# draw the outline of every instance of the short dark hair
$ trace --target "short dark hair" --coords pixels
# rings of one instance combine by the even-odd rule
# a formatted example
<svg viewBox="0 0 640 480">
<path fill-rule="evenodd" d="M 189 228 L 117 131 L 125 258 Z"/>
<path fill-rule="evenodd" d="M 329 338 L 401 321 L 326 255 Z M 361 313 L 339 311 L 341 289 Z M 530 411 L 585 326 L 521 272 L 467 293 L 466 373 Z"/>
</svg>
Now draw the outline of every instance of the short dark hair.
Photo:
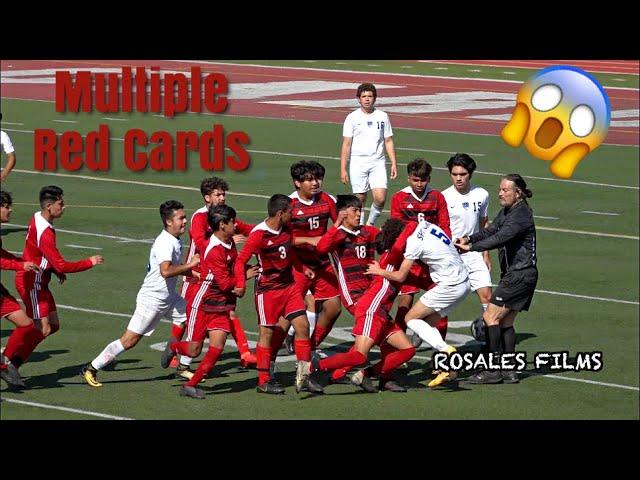
<svg viewBox="0 0 640 480">
<path fill-rule="evenodd" d="M 524 179 L 518 174 L 509 174 L 502 177 L 505 179 L 511 181 L 515 184 L 517 190 L 520 190 L 524 197 L 529 198 L 533 197 L 533 192 L 527 188 L 527 185 Z"/>
<path fill-rule="evenodd" d="M 0 206 L 6 207 L 10 207 L 11 206 L 13 202 L 12 198 L 11 193 L 4 190 L 0 190 Z"/>
<path fill-rule="evenodd" d="M 286 211 L 291 204 L 291 200 L 288 196 L 281 194 L 273 194 L 268 201 L 267 209 L 268 209 L 268 217 L 274 217 L 278 211 Z"/>
<path fill-rule="evenodd" d="M 382 225 L 380 233 L 376 236 L 376 249 L 379 254 L 381 254 L 392 247 L 395 241 L 406 227 L 402 220 L 395 218 L 390 218 Z"/>
<path fill-rule="evenodd" d="M 302 182 L 310 178 L 323 179 L 326 171 L 324 166 L 315 161 L 302 160 L 295 163 L 290 167 L 291 178 L 295 181 Z"/>
<path fill-rule="evenodd" d="M 451 174 L 453 166 L 459 166 L 464 168 L 468 171 L 470 178 L 477 167 L 477 166 L 473 158 L 467 154 L 463 153 L 457 153 L 448 160 L 447 165 L 449 171 Z"/>
<path fill-rule="evenodd" d="M 339 211 L 352 207 L 361 209 L 363 204 L 361 200 L 355 195 L 349 194 L 344 194 L 336 196 L 336 207 L 337 211 Z"/>
<path fill-rule="evenodd" d="M 409 176 L 416 176 L 421 179 L 425 179 L 431 175 L 432 169 L 431 165 L 425 160 L 421 158 L 417 158 L 409 162 L 407 166 L 407 172 Z"/>
<path fill-rule="evenodd" d="M 168 200 L 160 205 L 159 209 L 162 220 L 165 227 L 167 226 L 167 222 L 172 218 L 177 210 L 184 209 L 184 205 L 178 201 L 172 200 Z"/>
<path fill-rule="evenodd" d="M 212 207 L 208 209 L 207 216 L 208 223 L 211 228 L 214 232 L 219 230 L 221 223 L 227 223 L 236 219 L 236 211 L 231 207 L 227 205 L 217 205 L 219 206 Z"/>
<path fill-rule="evenodd" d="M 363 83 L 357 87 L 356 97 L 359 98 L 362 94 L 364 92 L 369 91 L 373 93 L 374 100 L 376 97 L 377 99 L 377 91 L 375 86 L 371 83 Z"/>
<path fill-rule="evenodd" d="M 218 177 L 212 177 L 203 179 L 200 186 L 200 190 L 203 197 L 212 193 L 216 189 L 225 191 L 225 192 L 229 190 L 229 186 L 227 182 L 223 179 Z"/>
<path fill-rule="evenodd" d="M 63 191 L 60 187 L 51 185 L 53 186 L 48 186 L 42 187 L 39 193 L 39 200 L 41 208 L 44 208 L 47 204 L 56 202 L 62 199 Z"/>
</svg>

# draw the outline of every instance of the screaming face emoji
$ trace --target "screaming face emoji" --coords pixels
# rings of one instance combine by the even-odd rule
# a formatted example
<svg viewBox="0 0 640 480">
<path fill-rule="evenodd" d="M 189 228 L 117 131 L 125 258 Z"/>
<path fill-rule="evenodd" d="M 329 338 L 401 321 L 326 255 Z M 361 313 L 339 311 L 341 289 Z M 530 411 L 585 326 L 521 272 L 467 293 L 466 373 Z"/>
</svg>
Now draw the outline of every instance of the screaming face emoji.
<svg viewBox="0 0 640 480">
<path fill-rule="evenodd" d="M 557 177 L 566 179 L 571 178 L 576 166 L 588 153 L 596 148 L 604 141 L 609 127 L 611 114 L 609 100 L 604 90 L 595 78 L 580 69 L 570 66 L 555 66 L 541 70 L 523 84 L 517 96 L 516 105 L 511 118 L 500 134 L 502 138 L 511 147 L 519 147 L 523 140 L 529 153 L 540 160 L 551 161 L 549 169 Z"/>
</svg>

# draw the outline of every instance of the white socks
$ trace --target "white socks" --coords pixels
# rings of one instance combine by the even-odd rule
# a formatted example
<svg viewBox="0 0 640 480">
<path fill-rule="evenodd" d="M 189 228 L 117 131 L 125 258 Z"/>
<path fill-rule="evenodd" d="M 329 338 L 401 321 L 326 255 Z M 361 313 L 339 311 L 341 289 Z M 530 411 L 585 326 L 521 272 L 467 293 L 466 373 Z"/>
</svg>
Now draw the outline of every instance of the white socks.
<svg viewBox="0 0 640 480">
<path fill-rule="evenodd" d="M 179 362 L 181 365 L 188 366 L 190 365 L 193 359 L 192 358 L 188 356 L 180 355 L 179 360 Z"/>
<path fill-rule="evenodd" d="M 100 370 L 113 361 L 120 354 L 126 350 L 119 339 L 109 344 L 91 363 L 91 364 L 96 370 Z"/>
<path fill-rule="evenodd" d="M 316 324 L 316 313 L 307 310 L 306 313 L 309 323 L 309 329 L 310 337 Z M 288 335 L 294 336 L 293 335 L 295 334 L 295 330 L 293 326 L 291 325 L 288 331 Z"/>
<path fill-rule="evenodd" d="M 421 319 L 411 319 L 406 322 L 408 327 L 421 338 L 428 343 L 435 349 L 441 352 L 447 351 L 448 345 L 442 338 L 441 334 L 436 328 L 429 325 L 428 323 Z"/>
<path fill-rule="evenodd" d="M 375 222 L 382 212 L 382 210 L 377 207 L 375 203 L 372 203 L 369 216 L 367 222 L 368 225 L 373 225 L 376 223 Z"/>
</svg>

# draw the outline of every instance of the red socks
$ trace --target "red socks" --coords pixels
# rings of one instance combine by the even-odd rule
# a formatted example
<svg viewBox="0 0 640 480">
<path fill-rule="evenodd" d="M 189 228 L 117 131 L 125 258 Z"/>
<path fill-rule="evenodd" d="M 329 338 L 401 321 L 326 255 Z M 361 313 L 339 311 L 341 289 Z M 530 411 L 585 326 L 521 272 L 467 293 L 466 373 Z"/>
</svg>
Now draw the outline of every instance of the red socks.
<svg viewBox="0 0 640 480">
<path fill-rule="evenodd" d="M 257 344 L 256 351 L 257 360 L 258 380 L 258 384 L 261 385 L 268 382 L 270 378 L 269 369 L 271 357 L 271 349 L 268 347 L 263 347 Z"/>
<path fill-rule="evenodd" d="M 45 338 L 40 330 L 39 331 L 34 325 L 33 328 L 25 327 L 29 329 L 23 333 L 22 341 L 23 341 L 22 345 L 19 345 L 12 357 L 10 357 L 5 350 L 5 354 L 10 360 L 14 366 L 18 367 L 27 361 L 32 352 L 33 352 L 39 343 Z"/>
<path fill-rule="evenodd" d="M 342 353 L 320 360 L 320 370 L 333 370 L 346 367 L 353 367 L 367 363 L 367 357 L 358 351 L 353 350 L 346 353 Z"/>
<path fill-rule="evenodd" d="M 24 349 L 26 343 L 30 335 L 33 336 L 36 334 L 31 331 L 33 330 L 38 331 L 33 323 L 29 325 L 15 328 L 9 337 L 4 351 L 4 355 L 11 360 L 20 349 Z"/>
<path fill-rule="evenodd" d="M 214 366 L 223 350 L 218 348 L 212 347 L 210 346 L 207 352 L 203 358 L 193 376 L 185 385 L 196 387 L 201 380 L 206 376 L 207 376 Z"/>
<path fill-rule="evenodd" d="M 241 357 L 246 353 L 250 351 L 246 334 L 239 319 L 236 315 L 231 317 L 231 334 L 235 341 Z"/>
<path fill-rule="evenodd" d="M 310 340 L 302 340 L 294 339 L 294 346 L 296 357 L 298 361 L 302 361 L 309 362 L 311 358 L 311 344 Z"/>
<path fill-rule="evenodd" d="M 190 356 L 188 347 L 191 342 L 183 341 L 181 342 L 176 342 L 170 345 L 170 349 L 177 354 L 179 354 L 185 356 Z"/>
<path fill-rule="evenodd" d="M 179 325 L 173 324 L 172 325 L 172 335 L 175 339 L 180 340 L 182 340 L 184 333 L 186 329 L 186 322 L 183 323 Z"/>
<path fill-rule="evenodd" d="M 331 328 L 325 328 L 320 326 L 316 324 L 311 340 L 311 346 L 313 350 L 317 349 L 318 345 L 325 339 L 329 332 L 330 332 Z"/>
<path fill-rule="evenodd" d="M 392 352 L 388 350 L 384 352 L 380 361 L 371 367 L 368 373 L 372 375 L 378 375 L 382 378 L 389 378 L 392 374 L 399 366 L 408 361 L 415 355 L 416 349 L 413 347 L 401 350 L 397 350 L 391 347 Z"/>
<path fill-rule="evenodd" d="M 443 339 L 443 340 L 447 338 L 446 337 L 448 326 L 448 317 L 441 317 L 436 326 L 436 328 L 440 333 Z"/>
</svg>

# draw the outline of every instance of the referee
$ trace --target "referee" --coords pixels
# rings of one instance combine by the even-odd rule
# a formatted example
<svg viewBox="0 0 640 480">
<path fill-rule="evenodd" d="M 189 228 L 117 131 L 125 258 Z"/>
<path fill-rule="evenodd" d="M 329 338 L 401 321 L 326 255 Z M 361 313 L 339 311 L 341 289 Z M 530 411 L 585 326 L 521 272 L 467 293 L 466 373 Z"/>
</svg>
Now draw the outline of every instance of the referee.
<svg viewBox="0 0 640 480">
<path fill-rule="evenodd" d="M 515 317 L 519 311 L 529 309 L 534 293 L 538 277 L 536 251 L 536 232 L 533 217 L 533 213 L 526 200 L 533 195 L 523 178 L 518 174 L 508 174 L 501 179 L 498 197 L 502 208 L 490 226 L 472 235 L 456 239 L 454 244 L 461 252 L 489 250 L 499 248 L 499 256 L 501 271 L 501 279 L 493 293 L 488 307 L 483 316 L 490 354 L 506 353 L 514 353 L 516 340 L 514 327 Z M 475 384 L 518 383 L 517 371 L 513 370 L 497 371 L 484 370 L 469 377 L 468 381 Z"/>
</svg>

